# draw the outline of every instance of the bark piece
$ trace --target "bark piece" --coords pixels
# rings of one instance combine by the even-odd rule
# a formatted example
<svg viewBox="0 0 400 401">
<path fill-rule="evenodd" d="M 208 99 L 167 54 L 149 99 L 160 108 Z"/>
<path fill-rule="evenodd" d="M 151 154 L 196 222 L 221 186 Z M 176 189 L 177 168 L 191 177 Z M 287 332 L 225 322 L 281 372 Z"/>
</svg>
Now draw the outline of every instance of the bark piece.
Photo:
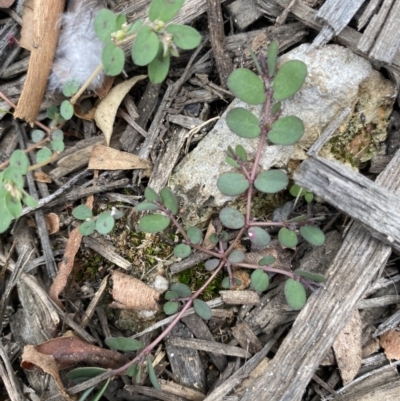
<svg viewBox="0 0 400 401">
<path fill-rule="evenodd" d="M 241 31 L 257 20 L 264 14 L 258 9 L 257 5 L 256 0 L 236 0 L 228 5 L 227 7 L 232 17 L 234 22 Z"/>
<path fill-rule="evenodd" d="M 389 360 L 393 359 L 398 360 L 400 359 L 400 332 L 395 330 L 390 330 L 386 332 L 380 337 L 380 344 L 384 350 L 386 356 Z"/>
<path fill-rule="evenodd" d="M 232 328 L 232 333 L 235 338 L 239 343 L 241 347 L 249 351 L 253 355 L 258 352 L 263 348 L 262 344 L 250 327 L 247 323 L 241 323 Z"/>
<path fill-rule="evenodd" d="M 220 291 L 220 294 L 224 303 L 234 305 L 254 305 L 260 303 L 260 297 L 256 292 L 252 291 Z"/>
</svg>

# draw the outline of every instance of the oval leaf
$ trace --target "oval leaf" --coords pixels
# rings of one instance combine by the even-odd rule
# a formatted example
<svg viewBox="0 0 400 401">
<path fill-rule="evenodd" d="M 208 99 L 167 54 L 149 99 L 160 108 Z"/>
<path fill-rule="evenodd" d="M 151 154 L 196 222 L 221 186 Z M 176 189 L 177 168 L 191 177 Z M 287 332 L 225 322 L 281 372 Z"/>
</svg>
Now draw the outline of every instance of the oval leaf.
<svg viewBox="0 0 400 401">
<path fill-rule="evenodd" d="M 253 287 L 256 291 L 262 292 L 266 290 L 268 288 L 269 284 L 269 276 L 261 269 L 256 269 L 251 275 L 251 283 Z"/>
<path fill-rule="evenodd" d="M 82 367 L 74 369 L 67 373 L 67 378 L 72 381 L 76 383 L 80 383 L 90 378 L 96 377 L 97 376 L 107 371 L 108 370 L 103 368 L 97 367 Z"/>
<path fill-rule="evenodd" d="M 325 277 L 321 275 L 317 274 L 310 273 L 310 272 L 299 269 L 297 269 L 293 272 L 296 274 L 318 283 L 323 282 L 325 281 Z"/>
<path fill-rule="evenodd" d="M 323 232 L 317 227 L 309 225 L 304 226 L 300 227 L 300 233 L 301 235 L 306 241 L 315 246 L 319 246 L 324 244 L 325 240 L 325 236 Z"/>
<path fill-rule="evenodd" d="M 163 307 L 164 312 L 166 315 L 170 315 L 174 314 L 178 311 L 179 307 L 179 303 L 174 301 L 168 301 L 170 302 L 166 302 Z"/>
<path fill-rule="evenodd" d="M 285 283 L 284 291 L 286 299 L 290 307 L 295 310 L 299 310 L 305 305 L 306 301 L 306 292 L 303 285 L 299 282 L 290 278 Z"/>
<path fill-rule="evenodd" d="M 159 46 L 159 41 L 156 33 L 152 30 L 150 26 L 145 25 L 141 27 L 137 35 L 136 39 L 132 48 L 132 58 L 135 63 L 139 66 L 143 66 L 147 65 L 153 61 L 156 56 L 158 52 Z"/>
<path fill-rule="evenodd" d="M 148 370 L 149 378 L 154 388 L 160 391 L 161 391 L 161 387 L 157 379 L 157 377 L 153 365 L 152 367 L 152 362 L 150 356 L 147 356 L 147 366 Z"/>
<path fill-rule="evenodd" d="M 292 96 L 300 89 L 304 82 L 307 74 L 307 67 L 305 63 L 299 60 L 291 60 L 282 65 L 277 74 L 272 86 L 274 92 L 273 97 L 277 100 L 283 100 L 288 98 Z"/>
<path fill-rule="evenodd" d="M 83 223 L 79 226 L 79 233 L 85 236 L 87 236 L 93 234 L 96 225 L 95 221 L 91 220 L 90 220 Z"/>
<path fill-rule="evenodd" d="M 164 206 L 174 215 L 176 215 L 178 211 L 178 204 L 175 196 L 173 193 L 169 188 L 165 187 L 160 192 L 161 199 Z"/>
<path fill-rule="evenodd" d="M 79 82 L 77 80 L 71 79 L 72 80 L 68 80 L 64 85 L 62 89 L 63 94 L 67 97 L 70 97 L 74 95 L 78 90 L 80 86 Z"/>
<path fill-rule="evenodd" d="M 191 227 L 187 230 L 187 234 L 192 244 L 200 244 L 202 240 L 202 234 L 201 230 L 197 227 Z"/>
<path fill-rule="evenodd" d="M 67 120 L 71 119 L 74 114 L 74 110 L 72 105 L 68 100 L 64 100 L 61 104 L 60 109 L 60 113 L 62 117 L 66 120 Z"/>
<path fill-rule="evenodd" d="M 125 61 L 125 56 L 124 52 L 121 48 L 116 46 L 113 42 L 109 42 L 104 48 L 102 54 L 102 61 L 104 68 L 105 74 L 109 76 L 115 76 L 119 75 L 122 71 L 124 67 Z"/>
<path fill-rule="evenodd" d="M 243 193 L 247 190 L 249 186 L 249 182 L 243 174 L 234 172 L 229 172 L 221 174 L 217 181 L 217 186 L 220 191 L 225 195 L 231 196 L 235 196 L 239 195 Z"/>
<path fill-rule="evenodd" d="M 298 238 L 296 233 L 295 232 L 284 227 L 283 227 L 279 230 L 278 237 L 278 238 L 281 244 L 286 247 L 290 248 L 294 248 L 297 244 L 298 242 Z"/>
<path fill-rule="evenodd" d="M 25 205 L 31 208 L 35 208 L 39 205 L 38 204 L 37 200 L 30 196 L 31 195 L 25 194 L 23 197 L 23 201 Z"/>
<path fill-rule="evenodd" d="M 159 207 L 153 203 L 147 202 L 142 202 L 135 206 L 135 209 L 138 211 L 154 211 L 159 209 Z"/>
<path fill-rule="evenodd" d="M 94 29 L 97 37 L 102 41 L 106 43 L 111 41 L 111 33 L 115 32 L 117 29 L 116 21 L 116 17 L 113 12 L 107 9 L 101 9 L 96 15 L 94 21 Z"/>
<path fill-rule="evenodd" d="M 170 286 L 171 291 L 172 291 L 176 292 L 180 298 L 186 298 L 191 296 L 192 294 L 190 287 L 185 284 L 181 283 L 175 283 Z"/>
<path fill-rule="evenodd" d="M 51 150 L 47 148 L 43 148 L 39 150 L 36 155 L 36 161 L 37 163 L 41 163 L 51 158 L 52 154 Z"/>
<path fill-rule="evenodd" d="M 113 349 L 127 352 L 132 351 L 136 351 L 141 349 L 145 346 L 144 345 L 143 343 L 135 339 L 122 337 L 116 337 L 114 338 L 107 338 L 106 337 L 105 342 L 108 347 Z"/>
<path fill-rule="evenodd" d="M 31 138 L 34 143 L 38 143 L 39 142 L 43 139 L 44 139 L 45 135 L 44 131 L 37 129 L 36 129 L 31 132 Z"/>
<path fill-rule="evenodd" d="M 201 40 L 201 36 L 199 32 L 195 29 L 191 27 L 185 25 L 177 24 L 169 24 L 166 28 L 167 32 L 173 35 L 173 41 L 177 47 L 186 50 L 190 50 L 196 48 L 200 44 Z"/>
<path fill-rule="evenodd" d="M 277 59 L 279 49 L 278 42 L 276 41 L 272 41 L 269 46 L 268 48 L 267 59 L 267 63 L 268 73 L 269 77 L 273 77 L 273 76 L 275 72 Z"/>
<path fill-rule="evenodd" d="M 21 150 L 15 150 L 12 154 L 10 158 L 9 165 L 16 169 L 18 171 L 22 174 L 26 174 L 28 170 L 29 165 L 29 161 L 25 153 Z"/>
<path fill-rule="evenodd" d="M 141 218 L 139 222 L 139 228 L 143 231 L 149 233 L 154 233 L 162 231 L 166 228 L 167 228 L 170 222 L 169 218 L 165 216 L 157 214 L 153 214 L 155 215 L 148 215 Z"/>
<path fill-rule="evenodd" d="M 164 22 L 167 22 L 173 19 L 177 14 L 181 8 L 185 0 L 152 0 L 149 9 L 148 14 L 150 21 L 160 20 Z"/>
<path fill-rule="evenodd" d="M 179 298 L 178 292 L 177 294 L 175 291 L 167 291 L 164 296 L 165 300 L 169 301 L 173 299 Z"/>
<path fill-rule="evenodd" d="M 64 151 L 65 147 L 64 142 L 62 140 L 56 139 L 57 140 L 53 140 L 50 142 L 51 148 L 54 150 L 52 151 L 58 152 L 60 153 Z"/>
<path fill-rule="evenodd" d="M 161 201 L 161 199 L 159 195 L 153 189 L 149 187 L 146 187 L 144 194 L 145 198 L 150 202 Z"/>
<path fill-rule="evenodd" d="M 226 117 L 226 121 L 229 128 L 236 134 L 241 137 L 246 138 L 254 138 L 258 137 L 261 133 L 260 123 L 257 117 L 253 113 L 243 108 L 239 107 L 233 109 L 229 111 Z"/>
<path fill-rule="evenodd" d="M 228 258 L 228 260 L 229 262 L 234 264 L 236 263 L 240 263 L 244 260 L 245 256 L 244 252 L 240 250 L 233 250 L 230 254 Z"/>
<path fill-rule="evenodd" d="M 302 121 L 298 117 L 292 116 L 280 117 L 272 126 L 272 130 L 268 133 L 268 139 L 273 143 L 279 145 L 292 145 L 300 140 L 304 133 L 304 125 Z"/>
<path fill-rule="evenodd" d="M 266 99 L 264 83 L 262 81 L 258 76 L 248 69 L 244 68 L 239 68 L 231 73 L 227 81 L 227 85 L 234 95 L 244 102 L 255 105 L 264 103 Z"/>
<path fill-rule="evenodd" d="M 162 47 L 161 45 L 161 50 L 148 66 L 148 73 L 150 81 L 155 84 L 163 82 L 167 76 L 169 71 L 170 63 L 170 54 L 163 56 Z"/>
<path fill-rule="evenodd" d="M 179 258 L 184 258 L 188 257 L 191 253 L 191 248 L 189 245 L 183 244 L 178 244 L 174 249 L 174 255 Z"/>
<path fill-rule="evenodd" d="M 267 246 L 270 243 L 271 239 L 269 233 L 265 230 L 259 227 L 251 227 L 248 231 L 248 235 L 251 242 L 256 248 L 263 248 Z"/>
<path fill-rule="evenodd" d="M 270 255 L 264 257 L 257 263 L 262 266 L 269 265 L 273 265 L 271 264 L 275 263 L 276 259 L 274 256 Z"/>
<path fill-rule="evenodd" d="M 233 158 L 228 156 L 229 157 L 226 157 L 225 161 L 231 166 L 235 168 L 239 168 L 240 166 Z"/>
<path fill-rule="evenodd" d="M 247 160 L 247 155 L 246 151 L 243 147 L 242 145 L 237 145 L 235 148 L 236 155 L 240 158 L 242 162 L 246 162 Z"/>
<path fill-rule="evenodd" d="M 88 206 L 84 205 L 79 205 L 79 206 L 73 209 L 72 214 L 74 218 L 81 220 L 85 220 L 92 217 L 92 211 Z"/>
<path fill-rule="evenodd" d="M 114 218 L 110 215 L 110 212 L 102 212 L 98 217 L 96 221 L 96 230 L 101 234 L 105 235 L 107 234 L 113 229 L 115 222 Z"/>
<path fill-rule="evenodd" d="M 286 188 L 289 182 L 287 175 L 283 171 L 279 170 L 270 170 L 261 173 L 258 175 L 254 183 L 255 187 L 260 191 L 266 193 L 276 193 Z"/>
<path fill-rule="evenodd" d="M 212 312 L 210 308 L 204 301 L 197 299 L 195 299 L 193 303 L 194 309 L 195 311 L 202 319 L 207 320 L 211 319 L 212 315 Z"/>
<path fill-rule="evenodd" d="M 210 259 L 205 262 L 205 267 L 207 271 L 212 271 L 216 269 L 220 262 L 220 260 L 218 259 Z"/>
<path fill-rule="evenodd" d="M 226 207 L 220 210 L 219 217 L 221 222 L 225 227 L 233 229 L 239 229 L 243 227 L 245 223 L 245 219 L 243 215 L 238 211 L 234 209 L 229 207 Z"/>
<path fill-rule="evenodd" d="M 19 218 L 21 216 L 22 212 L 22 204 L 20 200 L 9 193 L 5 196 L 5 204 L 9 214 L 13 217 L 15 218 Z"/>
</svg>

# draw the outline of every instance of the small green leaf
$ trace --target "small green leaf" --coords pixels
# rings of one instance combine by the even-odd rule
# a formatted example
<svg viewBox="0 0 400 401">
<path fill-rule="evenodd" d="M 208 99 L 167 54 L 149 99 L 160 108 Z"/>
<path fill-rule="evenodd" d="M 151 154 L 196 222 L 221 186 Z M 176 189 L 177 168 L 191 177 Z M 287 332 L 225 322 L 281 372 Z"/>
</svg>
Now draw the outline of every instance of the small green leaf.
<svg viewBox="0 0 400 401">
<path fill-rule="evenodd" d="M 254 138 L 258 137 L 261 133 L 260 123 L 258 118 L 252 113 L 244 108 L 238 107 L 239 108 L 234 108 L 229 111 L 226 117 L 226 121 L 229 128 L 236 134 L 241 137 L 246 138 Z"/>
<path fill-rule="evenodd" d="M 177 312 L 179 308 L 179 303 L 174 301 L 169 301 L 165 303 L 163 307 L 164 313 L 167 315 L 171 315 L 177 313 Z"/>
<path fill-rule="evenodd" d="M 300 196 L 301 196 L 305 195 L 306 191 L 305 189 L 296 184 L 293 184 L 289 191 L 291 195 L 295 197 Z"/>
<path fill-rule="evenodd" d="M 149 8 L 148 15 L 151 22 L 156 20 L 160 20 L 166 23 L 173 19 L 177 15 L 179 11 L 183 6 L 184 0 L 152 0 Z"/>
<path fill-rule="evenodd" d="M 69 97 L 73 96 L 79 89 L 80 85 L 78 81 L 74 79 L 69 79 L 64 85 L 62 91 L 64 95 L 64 96 Z"/>
<path fill-rule="evenodd" d="M 192 294 L 190 287 L 185 284 L 181 283 L 175 283 L 171 285 L 170 289 L 178 294 L 179 297 L 182 298 L 190 297 Z"/>
<path fill-rule="evenodd" d="M 135 21 L 131 26 L 127 32 L 128 35 L 136 33 L 140 29 L 143 24 L 143 20 L 139 19 L 140 20 Z"/>
<path fill-rule="evenodd" d="M 142 342 L 135 339 L 122 337 L 111 337 L 105 339 L 105 343 L 109 348 L 126 352 L 132 351 L 136 351 L 141 349 L 145 346 Z"/>
<path fill-rule="evenodd" d="M 273 123 L 271 131 L 268 134 L 268 139 L 273 143 L 279 145 L 292 145 L 300 140 L 304 133 L 304 126 L 302 121 L 298 117 L 292 116 L 286 116 L 280 118 L 274 123 Z"/>
<path fill-rule="evenodd" d="M 135 64 L 139 66 L 143 66 L 147 65 L 152 62 L 157 55 L 159 47 L 159 40 L 155 32 L 151 28 L 150 26 L 146 25 L 141 27 L 137 35 L 136 39 L 132 48 L 132 58 Z"/>
<path fill-rule="evenodd" d="M 152 362 L 150 356 L 147 356 L 147 365 L 150 382 L 151 382 L 154 388 L 160 391 L 161 391 L 161 387 L 157 379 L 157 377 L 154 369 L 152 365 Z"/>
<path fill-rule="evenodd" d="M 253 287 L 256 291 L 262 292 L 266 290 L 268 288 L 269 284 L 269 276 L 261 269 L 256 269 L 251 275 L 251 283 Z"/>
<path fill-rule="evenodd" d="M 54 130 L 51 134 L 51 138 L 54 140 L 59 140 L 63 141 L 64 139 L 64 134 L 62 130 L 58 129 Z"/>
<path fill-rule="evenodd" d="M 183 258 L 181 259 L 188 257 L 191 253 L 191 247 L 188 245 L 184 244 L 180 244 L 174 247 L 174 255 L 179 258 Z"/>
<path fill-rule="evenodd" d="M 148 200 L 150 202 L 154 202 L 156 201 L 161 202 L 161 198 L 160 197 L 152 188 L 148 187 L 145 190 L 144 195 L 147 201 Z"/>
<path fill-rule="evenodd" d="M 158 214 L 154 214 L 152 215 L 148 215 L 141 218 L 139 222 L 139 228 L 143 231 L 149 233 L 154 233 L 162 231 L 166 228 L 167 228 L 170 222 L 169 218 L 163 215 Z"/>
<path fill-rule="evenodd" d="M 243 163 L 247 161 L 247 153 L 245 149 L 244 149 L 242 145 L 237 145 L 235 148 L 236 155 L 240 158 Z"/>
<path fill-rule="evenodd" d="M 231 165 L 232 167 L 239 168 L 240 166 L 234 159 L 228 156 L 227 158 L 226 156 L 225 162 L 226 160 L 227 164 Z"/>
<path fill-rule="evenodd" d="M 66 120 L 70 120 L 74 114 L 74 109 L 72 104 L 68 100 L 64 100 L 61 104 L 60 109 L 61 116 Z"/>
<path fill-rule="evenodd" d="M 130 366 L 127 371 L 127 375 L 131 377 L 135 377 L 137 374 L 139 370 L 139 368 L 138 364 L 134 364 Z"/>
<path fill-rule="evenodd" d="M 15 150 L 12 154 L 9 162 L 10 166 L 18 170 L 23 175 L 27 173 L 29 165 L 29 161 L 28 158 L 25 153 L 21 150 Z"/>
<path fill-rule="evenodd" d="M 122 25 L 127 23 L 127 18 L 125 14 L 118 14 L 115 19 L 116 23 L 116 30 L 118 30 L 122 29 Z"/>
<path fill-rule="evenodd" d="M 245 256 L 244 252 L 236 249 L 232 251 L 228 257 L 228 261 L 233 264 L 240 263 L 244 260 Z"/>
<path fill-rule="evenodd" d="M 41 148 L 36 154 L 36 161 L 37 163 L 41 163 L 46 161 L 51 158 L 52 154 L 51 150 L 47 148 Z"/>
<path fill-rule="evenodd" d="M 98 217 L 96 221 L 96 230 L 101 234 L 105 235 L 107 234 L 113 229 L 115 222 L 114 218 L 111 216 L 110 212 L 102 212 Z"/>
<path fill-rule="evenodd" d="M 272 41 L 268 47 L 267 60 L 268 73 L 269 77 L 273 77 L 275 73 L 277 58 L 279 49 L 278 42 L 276 41 Z"/>
<path fill-rule="evenodd" d="M 26 206 L 31 208 L 35 208 L 39 205 L 38 204 L 37 200 L 32 197 L 28 194 L 25 193 L 23 197 L 23 201 Z"/>
<path fill-rule="evenodd" d="M 165 300 L 170 301 L 170 300 L 179 298 L 179 296 L 177 292 L 173 291 L 167 291 L 164 296 Z"/>
<path fill-rule="evenodd" d="M 225 227 L 233 229 L 239 229 L 243 227 L 245 223 L 245 219 L 242 213 L 234 209 L 229 207 L 226 207 L 220 210 L 219 217 L 221 222 Z"/>
<path fill-rule="evenodd" d="M 41 130 L 37 129 L 31 131 L 31 138 L 34 143 L 37 143 L 44 139 L 45 135 L 45 132 Z"/>
<path fill-rule="evenodd" d="M 60 153 L 64 151 L 65 147 L 64 141 L 57 139 L 50 141 L 51 148 L 52 146 L 53 151 L 59 152 Z"/>
<path fill-rule="evenodd" d="M 225 277 L 222 282 L 221 285 L 223 288 L 228 289 L 230 288 L 230 281 L 229 277 Z M 234 282 L 236 286 L 240 286 L 242 284 L 240 280 L 234 277 Z"/>
<path fill-rule="evenodd" d="M 208 241 L 212 243 L 213 244 L 217 244 L 219 240 L 218 237 L 216 233 L 213 233 L 213 235 L 212 233 L 208 239 Z"/>
<path fill-rule="evenodd" d="M 306 292 L 303 285 L 299 282 L 290 278 L 285 283 L 284 291 L 286 299 L 290 307 L 295 310 L 299 310 L 305 305 L 306 301 Z"/>
<path fill-rule="evenodd" d="M 107 43 L 111 41 L 111 33 L 117 31 L 116 18 L 113 12 L 107 9 L 101 9 L 96 15 L 94 21 L 94 29 L 97 37 L 103 42 Z"/>
<path fill-rule="evenodd" d="M 298 275 L 306 278 L 315 282 L 322 283 L 320 282 L 325 282 L 325 277 L 322 275 L 310 273 L 310 272 L 299 269 L 297 269 L 293 272 Z"/>
<path fill-rule="evenodd" d="M 87 380 L 87 379 L 95 377 L 107 371 L 106 369 L 98 367 L 82 367 L 74 369 L 67 373 L 67 378 L 77 384 Z"/>
<path fill-rule="evenodd" d="M 1 199 L 0 210 L 1 217 L 0 220 L 0 234 L 4 233 L 9 227 L 13 219 L 13 218 L 9 212 L 8 211 L 4 203 L 3 204 L 3 199 Z"/>
<path fill-rule="evenodd" d="M 189 227 L 187 231 L 187 234 L 192 244 L 200 244 L 203 238 L 201 230 L 197 227 L 193 226 L 194 227 Z"/>
<path fill-rule="evenodd" d="M 265 230 L 259 227 L 251 227 L 248 231 L 248 235 L 251 242 L 256 248 L 263 248 L 267 246 L 270 243 L 271 239 L 269 233 Z"/>
<path fill-rule="evenodd" d="M 3 171 L 2 176 L 2 180 L 6 182 L 10 182 L 12 183 L 18 188 L 22 190 L 24 185 L 24 179 L 22 174 L 20 171 L 20 169 L 13 166 L 9 166 Z"/>
<path fill-rule="evenodd" d="M 20 199 L 16 198 L 9 193 L 5 196 L 5 204 L 8 211 L 11 216 L 15 218 L 19 218 L 21 216 L 22 212 L 22 205 Z"/>
<path fill-rule="evenodd" d="M 232 196 L 236 196 L 241 194 L 245 192 L 249 187 L 249 182 L 243 174 L 234 172 L 228 172 L 222 174 L 217 181 L 217 186 L 220 191 L 225 195 Z"/>
<path fill-rule="evenodd" d="M 274 116 L 281 110 L 281 106 L 282 106 L 281 102 L 277 102 L 275 103 L 274 103 L 271 109 L 271 115 Z"/>
<path fill-rule="evenodd" d="M 75 218 L 81 220 L 85 220 L 92 217 L 92 210 L 87 206 L 82 204 L 73 209 L 72 214 Z"/>
<path fill-rule="evenodd" d="M 95 221 L 91 220 L 87 220 L 89 221 L 86 221 L 79 226 L 79 233 L 82 235 L 87 236 L 93 234 L 96 225 Z"/>
<path fill-rule="evenodd" d="M 135 206 L 135 209 L 138 211 L 152 211 L 159 210 L 159 207 L 153 203 L 147 202 L 142 202 Z"/>
<path fill-rule="evenodd" d="M 248 69 L 244 68 L 239 68 L 232 72 L 228 78 L 227 85 L 234 95 L 244 102 L 255 105 L 264 103 L 266 99 L 264 83 L 262 81 L 258 76 Z"/>
<path fill-rule="evenodd" d="M 46 110 L 47 117 L 53 120 L 54 119 L 55 119 L 58 113 L 58 109 L 57 106 L 53 105 Z"/>
<path fill-rule="evenodd" d="M 160 195 L 162 200 L 163 205 L 174 215 L 176 215 L 178 211 L 178 204 L 175 196 L 172 191 L 169 188 L 165 187 L 160 191 Z"/>
<path fill-rule="evenodd" d="M 297 60 L 291 60 L 282 65 L 277 74 L 273 82 L 272 88 L 274 92 L 273 96 L 275 100 L 283 100 L 288 98 L 294 95 L 300 89 L 304 82 L 307 74 L 307 68 L 306 64 L 301 61 Z"/>
<path fill-rule="evenodd" d="M 121 48 L 116 46 L 113 42 L 109 42 L 111 43 L 106 44 L 103 50 L 102 55 L 102 61 L 104 68 L 105 74 L 109 76 L 115 76 L 119 75 L 122 71 L 124 67 L 125 61 L 125 56 L 124 52 Z"/>
<path fill-rule="evenodd" d="M 264 193 L 275 193 L 279 192 L 287 187 L 289 180 L 287 176 L 283 171 L 279 170 L 269 170 L 258 174 L 258 175 L 254 183 L 255 187 L 260 191 Z"/>
<path fill-rule="evenodd" d="M 199 299 L 195 299 L 193 303 L 193 306 L 195 311 L 202 319 L 207 320 L 211 319 L 212 315 L 212 312 L 209 306 L 203 301 Z"/>
<path fill-rule="evenodd" d="M 257 263 L 261 266 L 270 265 L 272 265 L 274 262 L 275 264 L 276 259 L 275 257 L 271 255 L 268 255 L 264 257 Z"/>
<path fill-rule="evenodd" d="M 167 32 L 173 35 L 173 41 L 177 47 L 186 50 L 190 50 L 196 48 L 200 44 L 201 40 L 201 36 L 197 30 L 189 26 L 178 24 L 169 24 L 166 28 Z"/>
<path fill-rule="evenodd" d="M 205 269 L 208 271 L 212 271 L 216 269 L 220 262 L 220 260 L 218 259 L 214 259 L 214 258 L 212 259 L 208 259 L 205 263 Z"/>
<path fill-rule="evenodd" d="M 325 240 L 325 236 L 323 232 L 317 227 L 309 225 L 304 226 L 300 227 L 300 233 L 301 235 L 306 241 L 315 246 L 319 246 L 324 244 Z"/>
<path fill-rule="evenodd" d="M 312 201 L 314 197 L 313 193 L 309 192 L 307 192 L 304 196 L 304 198 L 308 204 L 309 203 L 312 202 Z"/>
<path fill-rule="evenodd" d="M 163 55 L 163 50 L 161 42 L 160 47 L 156 57 L 152 60 L 148 66 L 148 73 L 150 81 L 155 84 L 163 82 L 167 76 L 169 71 L 170 63 L 170 54 Z"/>
<path fill-rule="evenodd" d="M 293 248 L 297 245 L 298 241 L 298 239 L 297 234 L 293 231 L 284 227 L 283 227 L 279 230 L 278 237 L 278 238 L 280 242 L 284 247 Z"/>
</svg>

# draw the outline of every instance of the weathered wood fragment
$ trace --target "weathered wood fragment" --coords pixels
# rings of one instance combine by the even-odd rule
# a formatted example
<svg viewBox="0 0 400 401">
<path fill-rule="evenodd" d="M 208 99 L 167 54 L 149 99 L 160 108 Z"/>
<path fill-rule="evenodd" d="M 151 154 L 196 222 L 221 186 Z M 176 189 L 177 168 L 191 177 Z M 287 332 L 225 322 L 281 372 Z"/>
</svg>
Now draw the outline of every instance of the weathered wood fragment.
<svg viewBox="0 0 400 401">
<path fill-rule="evenodd" d="M 238 28 L 242 30 L 246 28 L 251 24 L 260 18 L 263 14 L 259 9 L 257 5 L 256 0 L 236 0 L 229 4 L 227 8 L 234 22 Z"/>
<path fill-rule="evenodd" d="M 391 252 L 391 248 L 372 237 L 359 223 L 353 223 L 340 249 L 330 267 L 330 273 L 325 287 L 312 295 L 300 313 L 291 330 L 281 345 L 271 364 L 254 386 L 242 397 L 240 401 L 251 401 L 257 399 L 267 399 L 271 401 L 296 401 L 300 400 L 308 383 L 311 379 L 315 370 L 337 336 L 346 324 L 359 300 L 375 276 L 385 264 Z M 397 152 L 387 169 L 378 178 L 378 183 L 391 191 L 399 193 L 400 187 L 399 173 L 400 169 L 400 152 Z"/>
<path fill-rule="evenodd" d="M 247 323 L 241 323 L 232 328 L 232 333 L 235 338 L 239 343 L 241 347 L 247 350 L 252 354 L 254 354 L 262 349 L 262 344 L 258 338 Z"/>
<path fill-rule="evenodd" d="M 400 212 L 398 196 L 370 180 L 361 174 L 357 173 L 340 163 L 318 157 L 303 162 L 298 172 L 294 176 L 296 183 L 301 186 L 308 189 L 366 226 L 371 235 L 400 251 Z"/>
<path fill-rule="evenodd" d="M 228 304 L 237 305 L 252 305 L 260 303 L 260 298 L 258 294 L 253 291 L 220 291 L 220 294 L 224 303 Z"/>
</svg>

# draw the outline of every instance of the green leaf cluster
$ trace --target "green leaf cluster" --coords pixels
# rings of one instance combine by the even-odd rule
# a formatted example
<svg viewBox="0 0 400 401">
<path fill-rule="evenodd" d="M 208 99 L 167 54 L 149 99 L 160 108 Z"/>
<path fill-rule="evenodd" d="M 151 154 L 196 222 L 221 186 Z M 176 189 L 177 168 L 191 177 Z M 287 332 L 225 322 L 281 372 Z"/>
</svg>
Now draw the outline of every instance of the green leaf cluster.
<svg viewBox="0 0 400 401">
<path fill-rule="evenodd" d="M 109 211 L 103 212 L 97 216 L 93 216 L 92 210 L 88 206 L 84 205 L 81 205 L 73 209 L 72 214 L 76 219 L 85 221 L 79 226 L 79 231 L 81 235 L 87 236 L 92 234 L 95 230 L 101 234 L 105 235 L 109 233 L 114 227 L 115 223 L 116 215 Z"/>
<path fill-rule="evenodd" d="M 320 246 L 324 244 L 325 240 L 325 236 L 323 232 L 317 227 L 312 225 L 302 225 L 299 230 L 301 236 L 308 242 L 312 245 L 316 246 Z M 296 232 L 292 229 L 283 227 L 279 230 L 278 237 L 281 244 L 285 247 L 289 248 L 293 248 L 297 246 L 298 240 L 298 236 Z"/>
<path fill-rule="evenodd" d="M 57 129 L 52 131 L 50 141 L 45 144 L 36 154 L 36 163 L 42 163 L 48 161 L 53 156 L 53 152 L 61 153 L 65 150 L 64 137 L 63 131 Z M 45 138 L 45 132 L 39 129 L 36 129 L 31 132 L 31 138 L 34 143 L 37 143 L 41 141 Z"/>
<path fill-rule="evenodd" d="M 298 197 L 304 197 L 304 198 L 308 204 L 309 203 L 314 199 L 314 197 L 313 193 L 304 188 L 303 188 L 296 184 L 294 184 L 290 189 L 289 191 L 291 195 L 297 198 Z"/>
<path fill-rule="evenodd" d="M 186 50 L 194 49 L 200 44 L 201 36 L 195 28 L 179 24 L 169 23 L 178 13 L 185 0 L 152 0 L 149 9 L 149 17 L 150 23 L 146 23 L 142 20 L 138 20 L 131 24 L 127 23 L 125 14 L 116 15 L 107 9 L 100 10 L 95 17 L 94 25 L 96 34 L 105 44 L 102 55 L 102 62 L 106 74 L 112 76 L 119 75 L 123 70 L 125 62 L 125 55 L 120 45 L 127 41 L 134 40 L 131 52 L 131 56 L 134 63 L 139 66 L 148 66 L 148 73 L 150 80 L 154 83 L 161 83 L 167 76 L 169 69 L 171 56 L 179 56 L 179 49 Z"/>
</svg>

